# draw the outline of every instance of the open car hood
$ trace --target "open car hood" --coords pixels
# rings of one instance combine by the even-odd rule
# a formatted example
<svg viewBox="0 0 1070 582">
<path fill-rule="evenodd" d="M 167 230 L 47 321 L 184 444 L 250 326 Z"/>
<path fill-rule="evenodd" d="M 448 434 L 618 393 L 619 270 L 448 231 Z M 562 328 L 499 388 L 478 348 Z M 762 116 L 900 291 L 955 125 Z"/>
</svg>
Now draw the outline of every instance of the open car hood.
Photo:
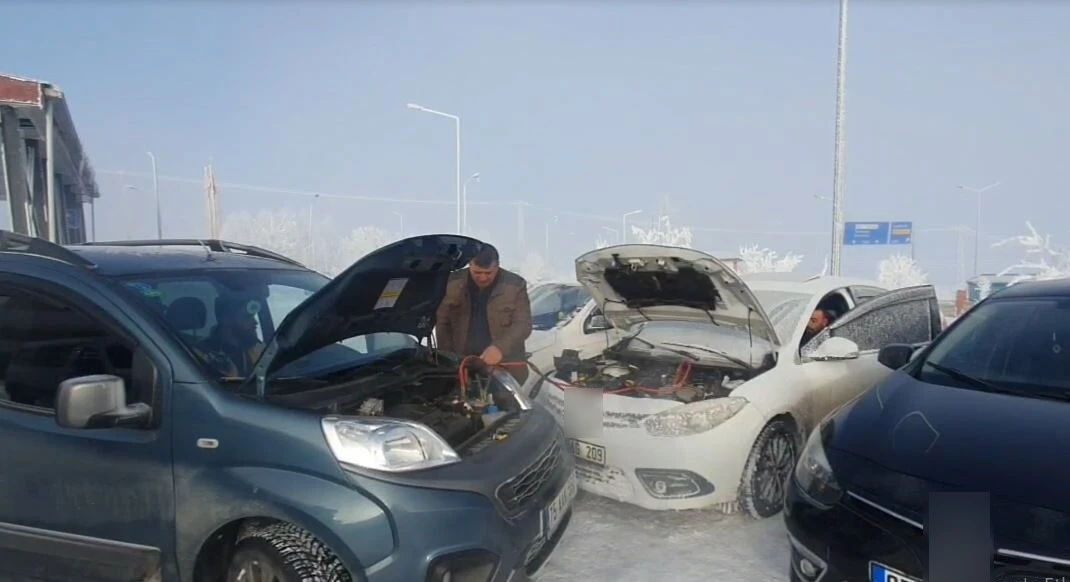
<svg viewBox="0 0 1070 582">
<path fill-rule="evenodd" d="M 730 267 L 712 256 L 696 250 L 656 245 L 631 244 L 603 248 L 588 252 L 576 259 L 577 280 L 589 290 L 604 314 L 618 329 L 626 329 L 639 322 L 650 320 L 670 320 L 705 321 L 742 330 L 746 330 L 776 346 L 780 345 L 775 329 L 764 310 L 751 290 Z"/>
<path fill-rule="evenodd" d="M 422 337 L 429 335 L 435 326 L 436 311 L 443 299 L 450 274 L 464 267 L 479 251 L 484 243 L 472 238 L 454 235 L 426 235 L 401 240 L 378 249 L 360 259 L 292 310 L 278 326 L 253 372 L 258 384 L 258 393 L 263 395 L 263 384 L 268 375 L 286 365 L 320 348 L 352 337 L 381 332 L 396 332 Z"/>
</svg>

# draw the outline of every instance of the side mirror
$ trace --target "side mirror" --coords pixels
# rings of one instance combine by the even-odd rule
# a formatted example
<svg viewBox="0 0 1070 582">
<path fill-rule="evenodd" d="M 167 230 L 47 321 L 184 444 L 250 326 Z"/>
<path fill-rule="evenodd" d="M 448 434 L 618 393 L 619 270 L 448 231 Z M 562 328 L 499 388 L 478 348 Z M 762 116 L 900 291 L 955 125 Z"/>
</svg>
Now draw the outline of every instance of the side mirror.
<svg viewBox="0 0 1070 582">
<path fill-rule="evenodd" d="M 151 418 L 152 409 L 148 404 L 138 403 L 126 405 L 125 383 L 121 378 L 111 375 L 92 375 L 73 378 L 61 382 L 56 404 L 55 415 L 57 424 L 64 428 L 87 429 L 123 426 L 138 426 Z"/>
<path fill-rule="evenodd" d="M 590 316 L 584 326 L 584 333 L 590 333 L 608 330 L 612 327 L 606 317 L 600 314 L 596 314 L 591 316 Z"/>
<path fill-rule="evenodd" d="M 890 344 L 881 348 L 878 354 L 878 361 L 883 365 L 893 370 L 897 370 L 907 364 L 912 358 L 917 351 L 915 346 L 904 344 Z"/>
<path fill-rule="evenodd" d="M 857 344 L 851 340 L 841 337 L 829 337 L 816 348 L 810 356 L 810 360 L 821 361 L 837 361 L 857 359 L 859 356 L 859 348 Z"/>
</svg>

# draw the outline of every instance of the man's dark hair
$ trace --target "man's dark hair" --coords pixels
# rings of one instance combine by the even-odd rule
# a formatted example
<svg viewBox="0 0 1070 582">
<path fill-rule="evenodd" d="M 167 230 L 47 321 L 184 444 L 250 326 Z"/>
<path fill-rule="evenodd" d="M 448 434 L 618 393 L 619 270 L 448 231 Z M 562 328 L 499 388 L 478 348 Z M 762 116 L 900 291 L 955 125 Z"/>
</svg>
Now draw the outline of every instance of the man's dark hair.
<svg viewBox="0 0 1070 582">
<path fill-rule="evenodd" d="M 472 260 L 472 263 L 481 268 L 489 268 L 498 264 L 500 260 L 498 250 L 492 245 L 488 244 L 484 244 L 481 249 Z"/>
</svg>

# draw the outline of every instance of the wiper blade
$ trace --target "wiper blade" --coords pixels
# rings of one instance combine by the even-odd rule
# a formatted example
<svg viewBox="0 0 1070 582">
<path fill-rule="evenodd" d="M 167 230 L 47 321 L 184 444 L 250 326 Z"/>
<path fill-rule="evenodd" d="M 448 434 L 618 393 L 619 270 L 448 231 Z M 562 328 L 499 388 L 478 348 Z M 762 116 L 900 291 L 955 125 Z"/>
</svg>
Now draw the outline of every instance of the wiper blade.
<svg viewBox="0 0 1070 582">
<path fill-rule="evenodd" d="M 671 342 L 663 342 L 663 345 L 669 345 L 698 350 L 704 352 L 719 356 L 731 362 L 744 367 L 750 370 L 754 369 L 751 363 L 730 355 L 722 351 L 704 346 Z"/>
<path fill-rule="evenodd" d="M 1020 392 L 1008 389 L 979 378 L 975 377 L 956 369 L 938 364 L 925 360 L 924 365 L 928 366 L 955 379 L 990 392 L 1013 394 L 1020 394 Z"/>
</svg>

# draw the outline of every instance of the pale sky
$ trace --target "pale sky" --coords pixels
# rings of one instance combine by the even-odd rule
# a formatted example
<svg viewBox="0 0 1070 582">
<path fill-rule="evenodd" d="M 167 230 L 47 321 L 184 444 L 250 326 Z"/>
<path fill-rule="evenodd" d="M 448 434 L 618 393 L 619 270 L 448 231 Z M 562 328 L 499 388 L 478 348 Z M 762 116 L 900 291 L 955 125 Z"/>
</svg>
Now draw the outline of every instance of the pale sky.
<svg viewBox="0 0 1070 582">
<path fill-rule="evenodd" d="M 722 254 L 752 244 L 807 256 L 801 270 L 819 271 L 829 246 L 830 204 L 814 197 L 831 195 L 838 2 L 831 0 L 728 2 L 338 2 L 25 2 L 2 1 L 6 27 L 0 41 L 4 72 L 52 82 L 64 90 L 104 192 L 97 209 L 97 239 L 155 236 L 147 150 L 159 157 L 165 236 L 206 234 L 201 168 L 212 159 L 220 182 L 289 190 L 387 198 L 395 202 L 364 202 L 223 187 L 224 211 L 288 207 L 326 217 L 346 229 L 370 224 L 396 231 L 401 212 L 406 233 L 455 230 L 454 138 L 452 121 L 405 109 L 409 101 L 462 116 L 463 175 L 480 172 L 482 181 L 469 187 L 471 229 L 513 255 L 519 254 L 515 200 L 531 203 L 525 222 L 527 250 L 544 253 L 547 218 L 560 216 L 550 227 L 552 264 L 567 273 L 573 257 L 620 227 L 621 213 L 642 208 L 634 223 L 648 222 L 668 195 L 674 224 L 695 228 L 695 246 Z M 914 220 L 917 257 L 936 283 L 956 280 L 957 237 L 948 227 L 974 224 L 975 200 L 955 188 L 1000 182 L 983 203 L 981 270 L 999 270 L 1020 253 L 988 247 L 999 238 L 1024 233 L 1026 219 L 1068 246 L 1065 193 L 1070 173 L 1063 161 L 1070 148 L 1070 3 L 954 0 L 922 2 L 851 0 L 847 85 L 847 220 Z M 843 274 L 873 277 L 877 262 L 896 248 L 846 248 Z M 123 193 L 116 171 L 126 171 L 133 189 Z M 965 268 L 972 268 L 972 239 L 966 246 Z M 602 220 L 565 215 L 565 211 L 607 217 Z"/>
</svg>

